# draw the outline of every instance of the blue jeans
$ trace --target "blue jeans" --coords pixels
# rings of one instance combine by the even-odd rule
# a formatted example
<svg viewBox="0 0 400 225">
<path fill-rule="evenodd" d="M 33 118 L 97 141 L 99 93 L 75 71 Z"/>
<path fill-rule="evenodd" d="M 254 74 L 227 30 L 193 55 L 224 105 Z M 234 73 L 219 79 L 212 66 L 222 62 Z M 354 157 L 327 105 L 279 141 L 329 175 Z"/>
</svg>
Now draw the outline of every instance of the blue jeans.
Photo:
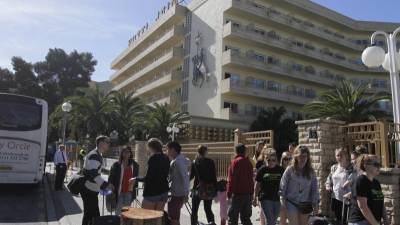
<svg viewBox="0 0 400 225">
<path fill-rule="evenodd" d="M 367 222 L 369 221 L 364 220 L 363 221 L 352 223 L 348 223 L 348 225 L 371 225 Z"/>
<path fill-rule="evenodd" d="M 280 203 L 279 201 L 263 200 L 261 202 L 261 206 L 263 210 L 265 217 L 266 217 L 267 225 L 275 225 L 280 212 Z"/>
</svg>

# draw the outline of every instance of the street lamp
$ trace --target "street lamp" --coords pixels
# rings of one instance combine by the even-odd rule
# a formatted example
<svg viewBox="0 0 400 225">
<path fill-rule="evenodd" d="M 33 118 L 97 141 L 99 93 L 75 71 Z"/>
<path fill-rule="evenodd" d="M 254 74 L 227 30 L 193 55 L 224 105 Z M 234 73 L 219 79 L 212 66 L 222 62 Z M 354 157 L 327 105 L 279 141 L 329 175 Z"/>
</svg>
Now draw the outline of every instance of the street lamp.
<svg viewBox="0 0 400 225">
<path fill-rule="evenodd" d="M 175 135 L 179 133 L 179 131 L 180 131 L 178 127 L 176 127 L 176 123 L 172 123 L 174 124 L 169 124 L 169 125 L 166 130 L 167 130 L 168 133 L 171 133 L 171 138 L 173 142 L 175 138 Z"/>
<path fill-rule="evenodd" d="M 119 135 L 117 131 L 115 130 L 113 130 L 110 134 L 110 138 L 112 142 L 117 142 L 118 140 L 118 135 Z"/>
<path fill-rule="evenodd" d="M 400 30 L 399 26 L 392 34 L 388 34 L 382 31 L 377 31 L 372 34 L 371 39 L 371 46 L 365 49 L 362 54 L 362 62 L 368 67 L 377 67 L 382 66 L 386 70 L 390 72 L 390 78 L 392 97 L 393 113 L 394 117 L 395 131 L 400 123 L 400 102 L 399 89 L 400 85 L 399 80 L 400 60 L 400 56 L 397 51 L 396 44 L 396 37 Z M 377 46 L 375 40 L 378 35 L 383 35 L 386 39 L 388 51 L 387 54 L 381 47 Z M 396 149 L 399 155 L 400 153 L 400 143 L 396 141 Z"/>
<path fill-rule="evenodd" d="M 71 111 L 72 107 L 72 106 L 69 101 L 62 103 L 62 111 L 64 112 L 63 119 L 63 127 L 62 138 L 62 142 L 65 146 L 65 138 L 67 118 L 67 114 Z"/>
</svg>

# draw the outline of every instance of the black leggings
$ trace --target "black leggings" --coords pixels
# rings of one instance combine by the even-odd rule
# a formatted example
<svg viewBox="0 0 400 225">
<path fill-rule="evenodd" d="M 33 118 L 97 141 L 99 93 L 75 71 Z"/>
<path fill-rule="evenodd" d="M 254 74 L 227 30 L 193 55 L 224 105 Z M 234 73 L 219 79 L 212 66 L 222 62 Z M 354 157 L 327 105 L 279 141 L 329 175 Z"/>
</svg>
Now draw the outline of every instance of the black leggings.
<svg viewBox="0 0 400 225">
<path fill-rule="evenodd" d="M 195 195 L 192 199 L 192 208 L 191 221 L 191 225 L 198 225 L 198 211 L 200 203 L 202 200 L 196 196 Z M 215 220 L 214 219 L 214 215 L 211 208 L 212 204 L 212 200 L 203 200 L 204 206 L 204 208 L 206 215 L 208 223 L 213 224 L 214 224 Z"/>
<path fill-rule="evenodd" d="M 342 218 L 343 204 L 343 202 L 338 200 L 334 198 L 331 198 L 332 202 L 331 206 L 332 210 L 334 213 L 337 220 L 340 224 L 347 224 L 347 211 L 349 210 L 349 206 L 347 205 L 345 205 L 344 214 L 345 212 L 345 218 Z"/>
</svg>

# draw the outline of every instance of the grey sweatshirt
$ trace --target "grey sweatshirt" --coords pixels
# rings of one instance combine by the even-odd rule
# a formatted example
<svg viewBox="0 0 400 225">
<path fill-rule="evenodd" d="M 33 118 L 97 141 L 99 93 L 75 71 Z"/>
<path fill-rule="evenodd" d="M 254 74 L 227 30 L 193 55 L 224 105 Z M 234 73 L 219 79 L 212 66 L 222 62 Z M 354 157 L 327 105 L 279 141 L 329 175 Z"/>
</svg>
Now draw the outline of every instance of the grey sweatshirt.
<svg viewBox="0 0 400 225">
<path fill-rule="evenodd" d="M 171 184 L 171 195 L 177 197 L 185 197 L 189 195 L 189 169 L 190 161 L 181 154 L 180 154 L 173 160 L 172 160 L 170 164 L 169 177 Z"/>
<path fill-rule="evenodd" d="M 284 173 L 280 185 L 280 190 L 279 192 L 281 197 L 297 204 L 301 202 L 311 202 L 314 204 L 318 203 L 320 199 L 317 180 L 315 173 L 312 174 L 311 179 L 308 179 L 300 174 L 296 174 L 294 168 L 291 166 L 289 166 Z"/>
</svg>

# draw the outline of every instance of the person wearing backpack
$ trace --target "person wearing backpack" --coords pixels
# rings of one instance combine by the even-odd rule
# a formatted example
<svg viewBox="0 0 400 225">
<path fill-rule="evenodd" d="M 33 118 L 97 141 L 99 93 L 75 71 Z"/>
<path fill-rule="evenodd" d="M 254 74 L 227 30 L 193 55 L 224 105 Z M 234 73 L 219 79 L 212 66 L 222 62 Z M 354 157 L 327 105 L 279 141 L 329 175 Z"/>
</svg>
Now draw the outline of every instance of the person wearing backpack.
<svg viewBox="0 0 400 225">
<path fill-rule="evenodd" d="M 217 181 L 215 164 L 213 160 L 207 157 L 208 148 L 204 145 L 200 145 L 197 149 L 198 153 L 196 158 L 193 162 L 191 168 L 190 176 L 190 180 L 194 179 L 192 191 L 192 206 L 191 221 L 191 225 L 198 225 L 198 211 L 201 200 L 204 204 L 204 209 L 206 214 L 207 220 L 209 224 L 215 224 L 215 220 L 214 215 L 212 211 L 212 200 L 216 195 L 216 185 Z"/>
<path fill-rule="evenodd" d="M 351 191 L 351 178 L 354 170 L 351 164 L 350 165 L 349 154 L 345 148 L 339 148 L 335 150 L 335 155 L 337 163 L 332 166 L 329 174 L 326 181 L 325 185 L 326 190 L 331 193 L 331 208 L 335 215 L 336 220 L 341 224 L 346 224 L 347 220 L 347 215 L 343 219 L 342 211 L 347 212 L 348 210 L 348 203 L 344 202 L 346 200 L 343 196 Z"/>
</svg>

